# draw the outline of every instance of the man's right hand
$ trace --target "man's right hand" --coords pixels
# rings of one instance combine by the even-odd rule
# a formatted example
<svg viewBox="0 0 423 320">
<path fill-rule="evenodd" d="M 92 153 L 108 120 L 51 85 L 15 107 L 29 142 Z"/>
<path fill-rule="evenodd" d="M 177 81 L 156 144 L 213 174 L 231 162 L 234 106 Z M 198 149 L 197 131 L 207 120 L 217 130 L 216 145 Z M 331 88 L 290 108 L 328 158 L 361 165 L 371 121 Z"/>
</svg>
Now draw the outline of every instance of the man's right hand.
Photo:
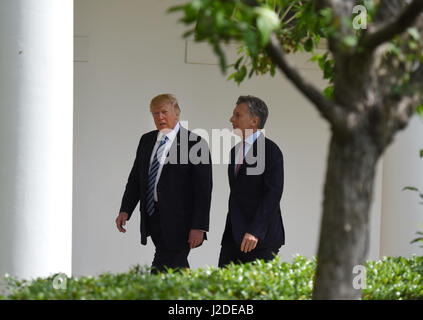
<svg viewBox="0 0 423 320">
<path fill-rule="evenodd" d="M 121 226 L 125 226 L 128 218 L 128 213 L 124 212 L 120 212 L 119 215 L 116 220 L 116 224 L 119 231 L 124 233 L 127 231 Z"/>
</svg>

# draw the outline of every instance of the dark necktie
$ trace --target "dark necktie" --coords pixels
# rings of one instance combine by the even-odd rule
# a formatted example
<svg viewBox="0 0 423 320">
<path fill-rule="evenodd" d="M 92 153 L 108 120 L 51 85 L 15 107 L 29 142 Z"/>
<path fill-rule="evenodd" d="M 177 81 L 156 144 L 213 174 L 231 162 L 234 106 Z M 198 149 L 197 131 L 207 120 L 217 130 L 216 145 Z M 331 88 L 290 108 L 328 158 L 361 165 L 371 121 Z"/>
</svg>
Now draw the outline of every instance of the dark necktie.
<svg viewBox="0 0 423 320">
<path fill-rule="evenodd" d="M 242 150 L 240 154 L 240 157 L 239 162 L 236 167 L 235 176 L 237 176 L 241 165 L 242 165 L 245 151 L 245 141 L 243 141 Z"/>
</svg>

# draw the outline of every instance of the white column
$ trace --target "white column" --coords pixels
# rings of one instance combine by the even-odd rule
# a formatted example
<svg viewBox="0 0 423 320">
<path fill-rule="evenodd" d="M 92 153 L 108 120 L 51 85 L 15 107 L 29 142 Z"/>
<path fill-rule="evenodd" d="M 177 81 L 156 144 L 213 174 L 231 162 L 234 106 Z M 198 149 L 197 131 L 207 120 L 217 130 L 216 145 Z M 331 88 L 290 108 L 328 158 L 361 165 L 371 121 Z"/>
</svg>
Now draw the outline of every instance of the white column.
<svg viewBox="0 0 423 320">
<path fill-rule="evenodd" d="M 411 245 L 410 241 L 418 236 L 414 235 L 418 230 L 423 231 L 422 227 L 423 223 L 423 206 L 418 203 L 423 201 L 416 192 L 402 191 L 403 187 L 410 186 L 418 187 L 423 193 L 423 160 L 419 156 L 419 150 L 423 148 L 423 122 L 416 115 L 405 130 L 398 133 L 394 141 L 385 154 L 383 161 L 383 184 L 382 207 L 381 234 L 381 245 L 380 256 L 403 256 L 407 257 L 414 253 L 422 255 L 423 251 L 418 244 Z"/>
<path fill-rule="evenodd" d="M 73 0 L 0 0 L 0 277 L 7 273 L 20 278 L 30 278 L 49 275 L 60 272 L 71 274 L 72 230 L 72 146 L 73 124 Z"/>
</svg>

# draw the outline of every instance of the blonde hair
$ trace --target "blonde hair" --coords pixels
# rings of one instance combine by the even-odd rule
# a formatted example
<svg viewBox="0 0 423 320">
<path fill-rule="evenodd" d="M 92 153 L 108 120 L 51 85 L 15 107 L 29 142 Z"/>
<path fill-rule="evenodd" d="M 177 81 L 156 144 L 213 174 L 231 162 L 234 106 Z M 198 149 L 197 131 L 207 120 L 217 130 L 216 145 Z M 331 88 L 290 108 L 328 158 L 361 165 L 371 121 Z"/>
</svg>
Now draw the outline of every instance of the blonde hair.
<svg viewBox="0 0 423 320">
<path fill-rule="evenodd" d="M 153 98 L 150 103 L 150 111 L 152 111 L 153 107 L 158 106 L 165 104 L 169 104 L 174 108 L 176 115 L 179 115 L 181 111 L 176 98 L 174 95 L 170 94 L 160 94 Z"/>
</svg>

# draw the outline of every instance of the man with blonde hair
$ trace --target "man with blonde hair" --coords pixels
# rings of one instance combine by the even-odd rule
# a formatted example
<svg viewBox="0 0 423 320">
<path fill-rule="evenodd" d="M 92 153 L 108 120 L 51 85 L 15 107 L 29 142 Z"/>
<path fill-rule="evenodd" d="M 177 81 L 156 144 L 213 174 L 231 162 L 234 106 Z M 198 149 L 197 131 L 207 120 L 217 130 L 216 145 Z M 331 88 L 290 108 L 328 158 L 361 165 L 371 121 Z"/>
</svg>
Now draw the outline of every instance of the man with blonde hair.
<svg viewBox="0 0 423 320">
<path fill-rule="evenodd" d="M 170 94 L 162 94 L 153 98 L 150 104 L 150 108 L 157 130 L 146 133 L 141 137 L 138 147 L 135 160 L 127 182 L 121 205 L 120 212 L 116 220 L 117 229 L 121 232 L 127 232 L 123 227 L 130 218 L 136 206 L 140 203 L 141 224 L 140 228 L 142 245 L 146 245 L 148 235 L 152 240 L 156 249 L 152 266 L 152 273 L 164 271 L 168 268 L 190 268 L 187 258 L 190 250 L 201 245 L 209 228 L 209 216 L 211 200 L 212 182 L 212 172 L 210 152 L 205 140 L 182 127 L 179 122 L 180 108 L 176 98 Z M 189 156 L 191 148 L 197 144 L 201 146 L 200 151 L 207 154 L 200 157 L 208 161 L 192 161 Z"/>
</svg>

